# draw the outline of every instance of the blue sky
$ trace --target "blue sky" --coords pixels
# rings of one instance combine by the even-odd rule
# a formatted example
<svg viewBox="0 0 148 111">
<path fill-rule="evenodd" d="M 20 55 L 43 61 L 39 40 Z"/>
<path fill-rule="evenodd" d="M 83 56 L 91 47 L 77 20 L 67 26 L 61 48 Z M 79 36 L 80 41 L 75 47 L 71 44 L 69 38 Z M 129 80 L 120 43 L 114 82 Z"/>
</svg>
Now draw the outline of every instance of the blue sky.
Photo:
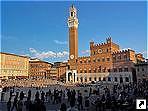
<svg viewBox="0 0 148 111">
<path fill-rule="evenodd" d="M 1 2 L 1 51 L 4 52 L 13 53 L 21 55 L 28 55 L 34 57 L 38 57 L 44 60 L 52 62 L 57 61 L 63 61 L 67 60 L 68 56 L 68 30 L 67 21 L 69 14 L 69 8 L 73 3 L 78 11 L 79 26 L 78 28 L 79 50 L 79 56 L 88 55 L 89 45 L 90 40 L 94 40 L 97 43 L 105 42 L 106 38 L 109 36 L 111 36 L 114 42 L 120 45 L 121 49 L 127 48 L 131 48 L 137 52 L 142 52 L 146 58 L 147 48 L 147 6 L 146 2 L 128 2 L 126 1 L 120 2 L 115 1 L 97 2 L 52 2 L 47 1 L 41 2 L 43 1 L 29 2 L 31 1 L 24 2 L 14 1 L 12 2 Z"/>
</svg>

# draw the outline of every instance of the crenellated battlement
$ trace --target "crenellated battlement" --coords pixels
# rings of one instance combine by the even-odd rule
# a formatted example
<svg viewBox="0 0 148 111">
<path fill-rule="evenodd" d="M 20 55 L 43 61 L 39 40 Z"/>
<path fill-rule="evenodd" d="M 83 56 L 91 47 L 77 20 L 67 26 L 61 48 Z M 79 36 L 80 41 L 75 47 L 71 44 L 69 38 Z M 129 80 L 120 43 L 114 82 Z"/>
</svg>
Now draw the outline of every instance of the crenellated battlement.
<svg viewBox="0 0 148 111">
<path fill-rule="evenodd" d="M 121 54 L 126 53 L 131 51 L 134 52 L 134 51 L 130 49 L 126 49 L 124 50 L 116 51 L 111 54 Z"/>
<path fill-rule="evenodd" d="M 90 47 L 102 47 L 108 45 L 110 43 L 112 43 L 112 38 L 110 37 L 108 38 L 106 38 L 106 42 L 98 43 L 99 44 L 94 44 L 94 42 L 92 40 L 90 43 Z"/>
<path fill-rule="evenodd" d="M 100 47 L 101 45 L 101 47 L 108 44 L 109 43 L 102 42 L 104 43 L 95 44 L 94 47 Z"/>
</svg>

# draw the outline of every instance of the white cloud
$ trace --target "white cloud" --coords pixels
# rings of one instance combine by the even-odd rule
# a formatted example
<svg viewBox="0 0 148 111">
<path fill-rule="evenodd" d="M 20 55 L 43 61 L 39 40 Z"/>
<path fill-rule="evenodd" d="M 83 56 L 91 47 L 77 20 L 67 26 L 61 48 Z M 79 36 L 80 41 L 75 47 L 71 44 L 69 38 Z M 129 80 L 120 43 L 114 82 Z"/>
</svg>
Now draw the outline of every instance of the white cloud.
<svg viewBox="0 0 148 111">
<path fill-rule="evenodd" d="M 50 51 L 44 52 L 39 52 L 33 48 L 29 48 L 29 50 L 33 58 L 43 59 L 50 58 L 61 58 L 68 57 L 69 53 L 67 51 L 57 52 Z"/>
<path fill-rule="evenodd" d="M 61 45 L 66 45 L 67 43 L 67 41 L 64 41 L 54 40 L 55 43 Z"/>
<path fill-rule="evenodd" d="M 30 57 L 30 55 L 28 54 L 21 54 L 21 56 L 25 56 Z"/>
<path fill-rule="evenodd" d="M 144 51 L 141 53 L 145 54 L 148 54 L 148 51 Z"/>
<path fill-rule="evenodd" d="M 90 52 L 90 50 L 82 50 L 81 53 L 84 54 L 89 54 Z"/>
<path fill-rule="evenodd" d="M 37 53 L 37 51 L 33 48 L 29 48 L 29 51 L 32 53 Z"/>
</svg>

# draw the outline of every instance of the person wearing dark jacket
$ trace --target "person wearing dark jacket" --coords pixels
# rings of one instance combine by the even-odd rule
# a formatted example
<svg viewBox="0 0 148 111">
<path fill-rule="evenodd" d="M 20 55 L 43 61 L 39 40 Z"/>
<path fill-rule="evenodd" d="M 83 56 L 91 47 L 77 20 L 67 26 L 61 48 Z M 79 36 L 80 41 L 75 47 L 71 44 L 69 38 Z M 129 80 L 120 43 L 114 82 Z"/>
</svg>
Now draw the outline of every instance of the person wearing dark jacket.
<svg viewBox="0 0 148 111">
<path fill-rule="evenodd" d="M 78 108 L 80 111 L 80 106 L 83 111 L 83 102 L 82 104 L 83 99 L 81 93 L 79 93 L 78 96 L 78 101 L 77 99 L 78 103 Z"/>
</svg>

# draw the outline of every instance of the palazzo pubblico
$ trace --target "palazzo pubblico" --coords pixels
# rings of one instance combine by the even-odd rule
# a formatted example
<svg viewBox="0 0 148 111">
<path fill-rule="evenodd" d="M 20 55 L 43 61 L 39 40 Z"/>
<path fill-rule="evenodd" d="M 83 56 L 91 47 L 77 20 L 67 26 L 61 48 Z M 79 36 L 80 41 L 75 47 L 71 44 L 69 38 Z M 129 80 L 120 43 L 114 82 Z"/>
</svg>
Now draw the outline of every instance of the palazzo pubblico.
<svg viewBox="0 0 148 111">
<path fill-rule="evenodd" d="M 76 8 L 72 5 L 70 8 L 69 13 L 68 23 L 69 31 L 69 53 L 68 68 L 66 72 L 66 82 L 77 83 L 86 83 L 94 81 L 104 81 L 116 83 L 127 83 L 132 82 L 136 80 L 136 74 L 134 66 L 134 64 L 138 62 L 139 61 L 144 61 L 143 55 L 139 53 L 137 55 L 134 50 L 130 49 L 125 50 L 121 50 L 119 45 L 113 42 L 111 37 L 108 37 L 104 43 L 96 44 L 92 41 L 90 43 L 90 56 L 84 57 L 79 57 L 78 54 L 78 24 L 77 12 Z"/>
</svg>

